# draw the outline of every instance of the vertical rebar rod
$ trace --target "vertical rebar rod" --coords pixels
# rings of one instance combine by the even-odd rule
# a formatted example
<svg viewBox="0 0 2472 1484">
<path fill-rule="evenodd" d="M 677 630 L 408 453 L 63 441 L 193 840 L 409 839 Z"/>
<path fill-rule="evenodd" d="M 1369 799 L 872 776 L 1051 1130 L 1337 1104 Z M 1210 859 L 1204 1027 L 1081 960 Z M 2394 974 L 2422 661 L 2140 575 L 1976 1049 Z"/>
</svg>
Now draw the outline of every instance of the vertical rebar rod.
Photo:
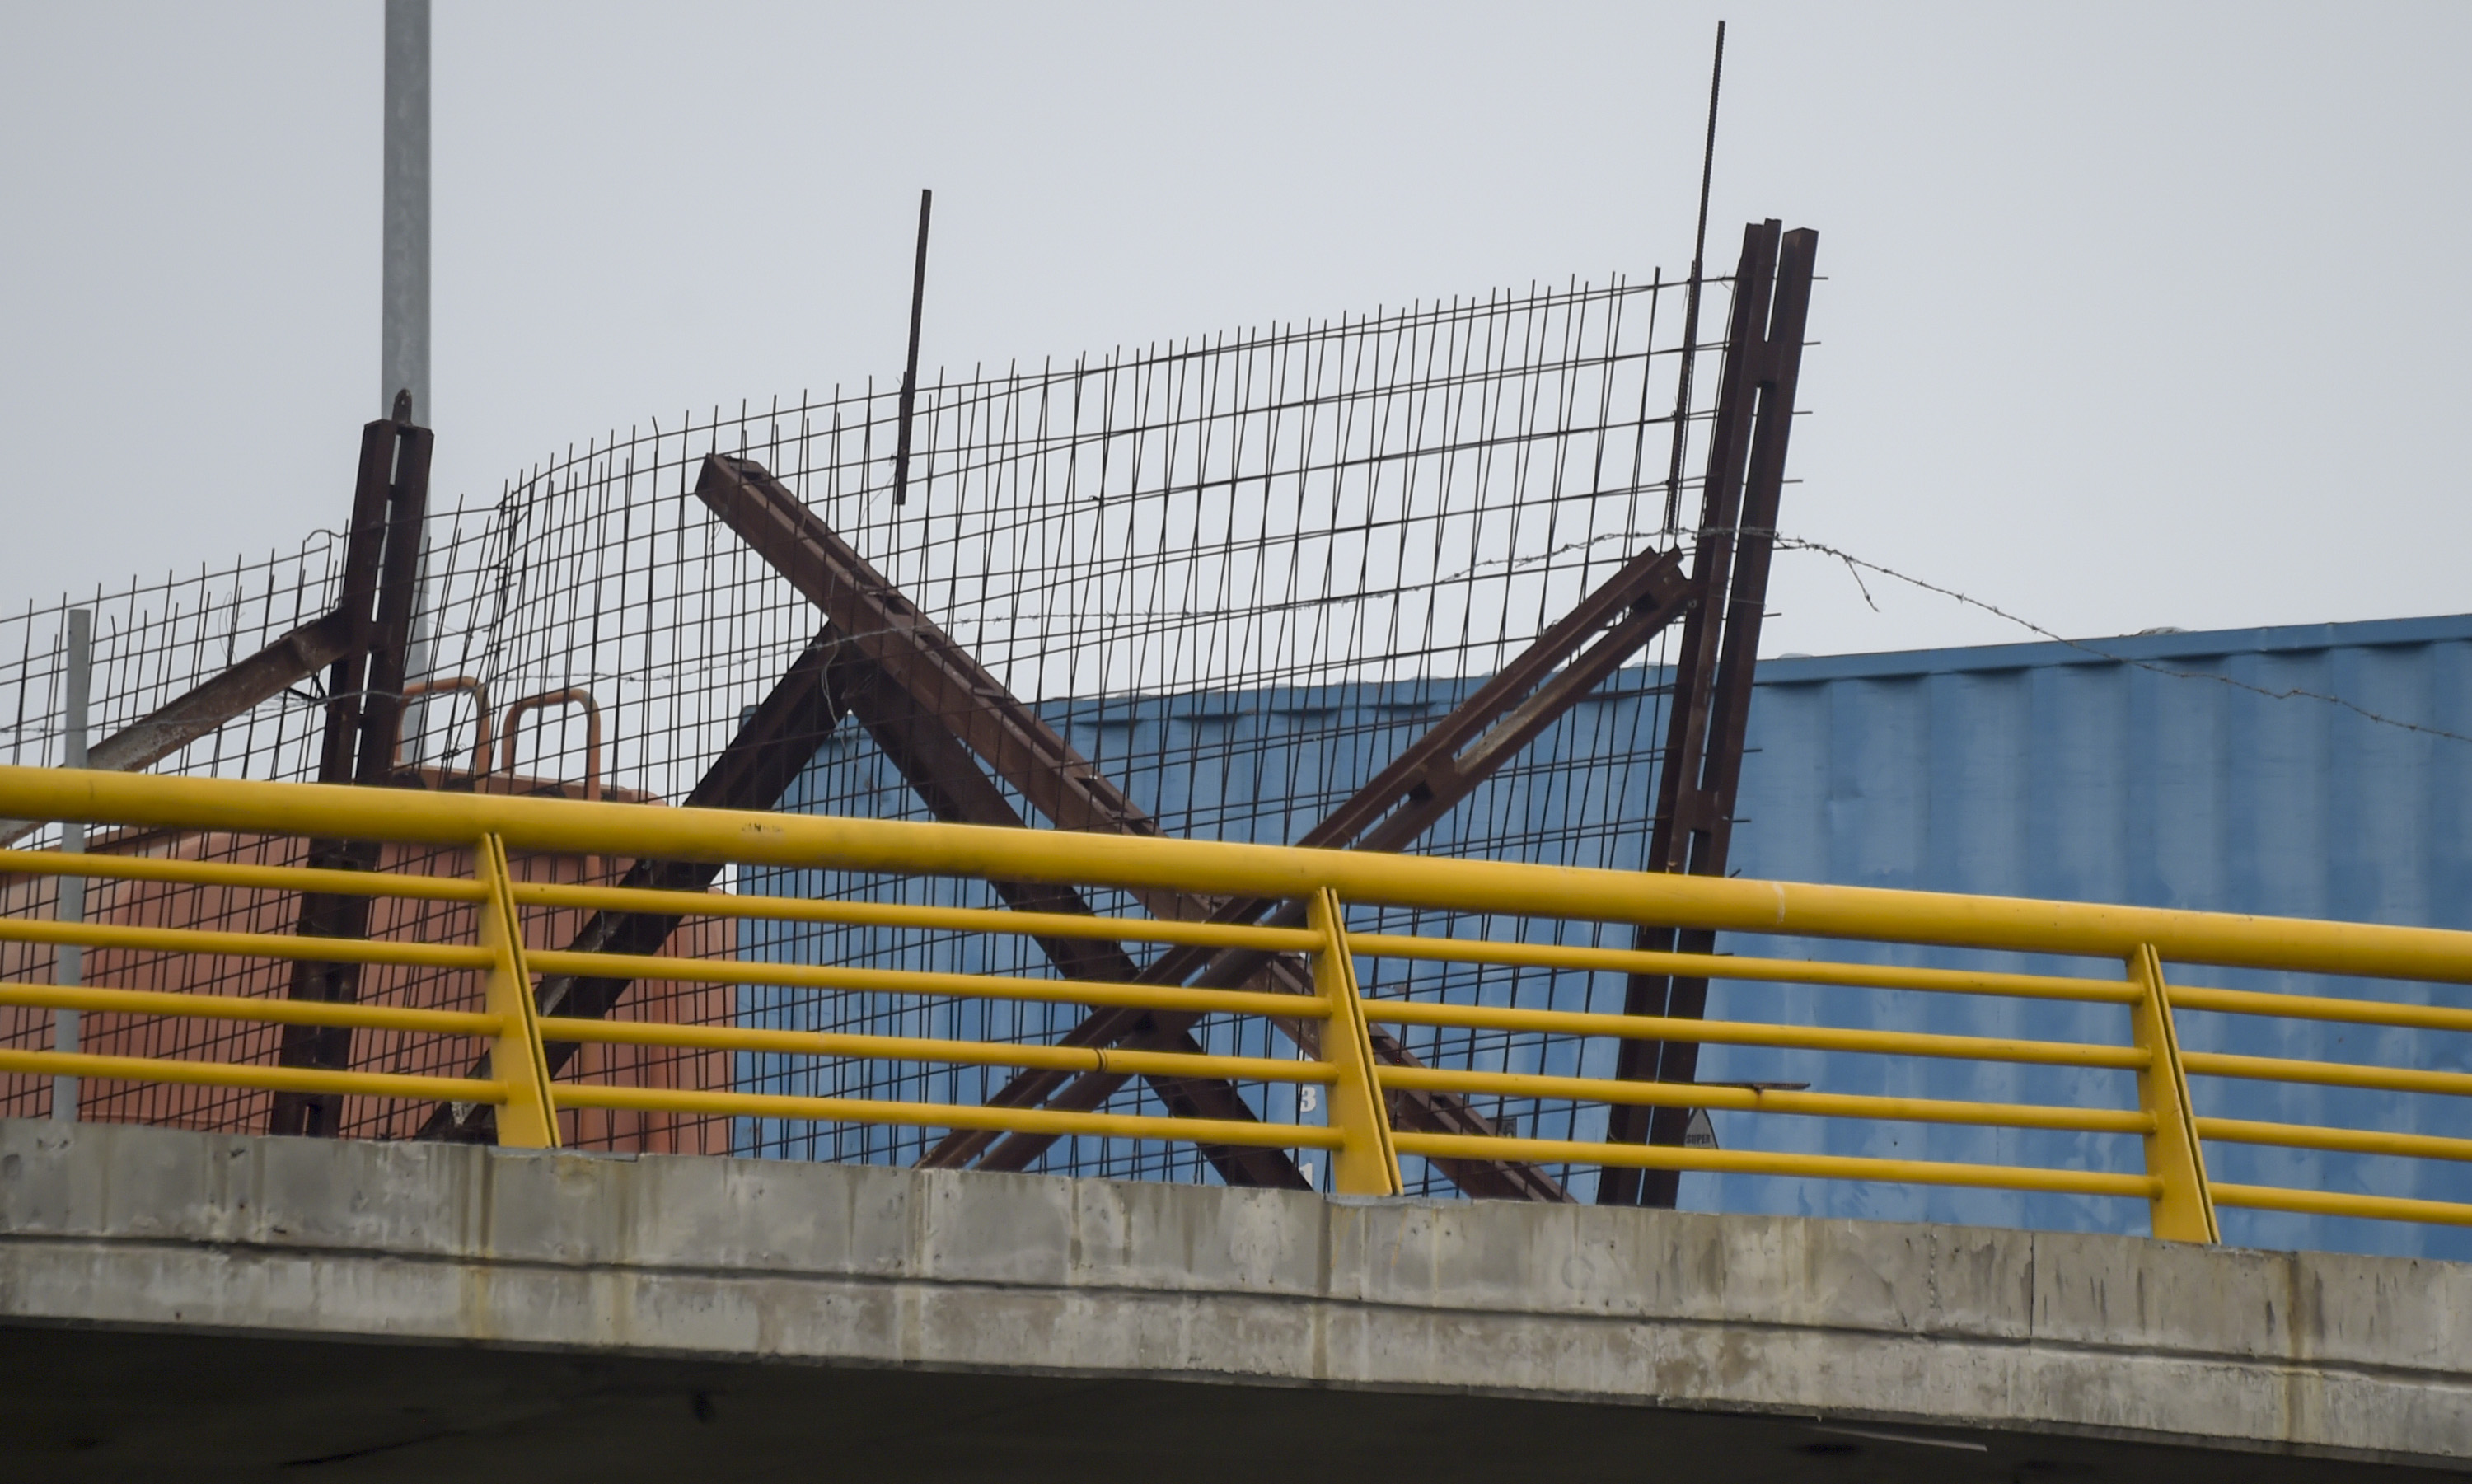
<svg viewBox="0 0 2472 1484">
<path fill-rule="evenodd" d="M 86 766 L 91 678 L 91 609 L 68 610 L 64 676 L 62 765 L 73 769 Z M 56 920 L 69 925 L 83 922 L 84 878 L 73 875 L 59 877 Z M 59 1123 L 77 1121 L 80 1094 L 80 1078 L 61 1074 L 53 1080 L 52 1118 Z M 70 1055 L 81 1049 L 81 1013 L 69 1008 L 55 1011 L 55 1049 Z M 76 987 L 83 982 L 83 947 L 64 944 L 57 951 L 55 981 L 60 987 Z M 62 854 L 82 854 L 85 848 L 85 827 L 82 822 L 63 822 L 59 849 Z"/>
<path fill-rule="evenodd" d="M 894 505 L 905 504 L 913 438 L 913 415 L 915 406 L 933 190 L 921 189 L 906 366 L 900 390 L 894 476 Z"/>
<path fill-rule="evenodd" d="M 1663 530 L 1672 534 L 1678 524 L 1682 477 L 1687 455 L 1698 331 L 1703 281 L 1704 251 L 1713 167 L 1713 152 L 1719 107 L 1725 25 L 1718 21 L 1703 151 L 1703 164 L 1692 266 L 1686 293 L 1684 323 L 1672 440 Z"/>
</svg>

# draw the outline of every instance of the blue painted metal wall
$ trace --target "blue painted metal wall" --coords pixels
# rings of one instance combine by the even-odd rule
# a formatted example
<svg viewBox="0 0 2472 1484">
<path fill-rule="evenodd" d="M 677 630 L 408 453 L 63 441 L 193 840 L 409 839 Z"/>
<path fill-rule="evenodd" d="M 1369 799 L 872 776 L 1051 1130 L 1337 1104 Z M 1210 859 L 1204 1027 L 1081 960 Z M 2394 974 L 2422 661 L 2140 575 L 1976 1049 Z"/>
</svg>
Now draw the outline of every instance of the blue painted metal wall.
<svg viewBox="0 0 2472 1484">
<path fill-rule="evenodd" d="M 1755 697 L 1733 865 L 1749 876 L 2472 927 L 2472 742 L 2372 720 L 2362 711 L 2472 737 L 2472 616 L 2122 638 L 2089 649 L 2049 644 L 1768 660 Z M 1209 838 L 1293 840 L 1458 697 L 1466 681 L 1242 695 L 1164 696 L 1050 706 L 1048 718 L 1175 833 Z M 1435 832 L 1435 851 L 1618 868 L 1640 860 L 1662 716 L 1652 675 L 1630 670 L 1568 717 Z M 1773 986 L 1715 986 L 1711 1015 L 2114 1042 L 2126 1040 L 2125 1011 L 2100 1007 Z M 1709 1047 L 1705 1079 L 1807 1081 L 1826 1090 L 2134 1106 L 2126 1074 Z M 2099 1230 L 2144 1230 L 2142 1202 L 1688 1176 L 1686 1206 Z M 2135 1170 L 2139 1150 L 2129 1137 L 1717 1115 L 1724 1145 Z M 758 1023 L 1049 1040 L 1077 1014 L 1046 1007 L 926 1006 L 880 995 L 802 996 L 749 989 L 748 1013 Z M 2187 1016 L 2181 1031 L 2188 1047 L 2472 1069 L 2460 1037 Z M 2465 1120 L 2445 1099 L 2199 1080 L 2199 1110 L 2222 1115 L 2462 1134 Z M 749 924 L 749 956 L 1037 974 L 1035 949 L 969 936 L 932 941 Z M 2472 1201 L 2472 1168 L 2216 1146 L 2208 1154 L 2218 1179 Z M 2226 1211 L 2226 1238 L 2254 1245 L 2472 1257 L 2472 1233 Z M 844 728 L 801 778 L 787 807 L 915 818 L 916 802 L 856 728 Z M 985 1090 L 979 1073 L 909 1067 L 888 1085 L 860 1070 L 749 1057 L 742 1084 L 769 1089 L 973 1100 Z M 1493 1003 L 1619 1009 L 1618 976 L 1526 973 L 1367 986 Z M 1604 1075 L 1611 1051 L 1429 1037 L 1416 1050 L 1438 1065 Z M 906 1161 L 917 1150 L 890 1132 L 749 1126 L 749 1152 Z M 2465 991 L 2190 969 L 2190 982 L 2472 1003 Z M 1069 1141 L 1049 1167 L 1158 1178 L 1207 1178 L 1155 1150 Z M 753 874 L 745 889 L 874 897 L 921 889 L 800 873 Z M 1504 1106 L 1500 1111 L 1551 1137 L 1601 1137 L 1602 1113 Z M 1204 1032 L 1211 1049 L 1271 1055 L 1278 1047 L 1236 1022 Z M 1904 962 L 2055 969 L 2051 959 L 1913 952 Z M 1842 945 L 1743 941 L 1733 948 L 1843 955 Z M 1284 1089 L 1245 1090 L 1267 1116 L 1291 1117 Z M 1575 1194 L 1592 1194 L 1590 1172 L 1573 1171 Z"/>
<path fill-rule="evenodd" d="M 1745 875 L 2472 928 L 2472 743 L 2361 714 L 2472 736 L 2472 616 L 2142 636 L 2100 642 L 2105 656 L 2057 643 L 1768 661 L 1756 695 L 1733 863 Z M 1685 1202 L 1726 1209 L 2140 1230 L 2144 1214 L 2127 1202 L 1692 1177 Z M 1710 1012 L 1980 1034 L 2021 1033 L 2119 1041 L 2121 1011 L 1962 998 L 1719 985 Z M 2132 1101 L 2125 1076 L 1710 1049 L 1707 1078 L 1806 1077 L 1828 1090 Z M 1719 1115 L 1721 1141 L 1857 1153 L 1993 1160 L 2054 1154 L 2090 1167 L 2136 1168 L 2131 1139 L 1862 1125 Z M 2463 1037 L 2191 1015 L 2181 1017 L 2185 1047 L 2472 1069 Z M 2203 1113 L 2463 1135 L 2467 1120 L 2454 1100 L 2199 1079 L 2192 1090 Z M 2217 1179 L 2472 1201 L 2472 1168 L 2213 1145 L 2208 1165 Z M 2252 1245 L 2472 1256 L 2462 1232 L 2225 1211 L 2225 1239 Z M 2472 1003 L 2466 991 L 2190 969 L 2188 982 Z M 1919 955 L 1913 962 L 1965 963 L 1961 955 Z"/>
</svg>

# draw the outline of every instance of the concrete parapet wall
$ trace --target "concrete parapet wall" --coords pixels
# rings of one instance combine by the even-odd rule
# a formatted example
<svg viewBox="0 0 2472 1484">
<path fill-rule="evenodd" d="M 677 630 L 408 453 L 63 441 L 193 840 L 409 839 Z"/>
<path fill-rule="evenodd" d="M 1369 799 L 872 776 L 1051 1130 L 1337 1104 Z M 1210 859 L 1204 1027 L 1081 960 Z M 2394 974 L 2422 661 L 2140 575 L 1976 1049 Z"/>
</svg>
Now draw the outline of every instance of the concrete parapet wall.
<svg viewBox="0 0 2472 1484">
<path fill-rule="evenodd" d="M 2432 1261 L 2212 1250 L 2106 1235 L 1485 1203 L 1330 1201 L 1295 1193 L 694 1158 L 514 1155 L 460 1146 L 331 1142 L 10 1120 L 0 1124 L 0 1328 L 61 1325 L 1026 1376 L 1131 1376 L 1265 1386 L 1407 1391 L 2080 1436 L 2464 1467 L 2472 1454 L 2472 1268 Z"/>
</svg>

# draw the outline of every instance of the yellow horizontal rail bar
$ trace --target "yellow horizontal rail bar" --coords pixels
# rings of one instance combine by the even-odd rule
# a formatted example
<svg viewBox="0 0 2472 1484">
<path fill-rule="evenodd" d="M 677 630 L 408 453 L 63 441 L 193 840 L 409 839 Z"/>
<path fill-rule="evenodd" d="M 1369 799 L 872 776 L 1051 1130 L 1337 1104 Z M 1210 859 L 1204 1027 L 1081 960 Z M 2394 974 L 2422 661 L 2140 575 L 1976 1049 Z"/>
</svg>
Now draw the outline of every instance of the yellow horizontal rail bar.
<svg viewBox="0 0 2472 1484">
<path fill-rule="evenodd" d="M 585 802 L 36 768 L 0 767 L 0 815 L 29 819 L 279 833 L 459 846 L 493 831 L 515 850 L 1098 885 L 1296 899 L 1325 887 L 1357 903 L 2120 958 L 2150 943 L 2170 962 L 2472 983 L 2472 932 L 2161 909 L 1091 833 Z"/>
<path fill-rule="evenodd" d="M 497 1083 L 467 1079 L 73 1053 L 0 1050 L 0 1073 L 66 1076 L 149 1083 L 231 1087 L 269 1090 L 370 1096 L 412 1100 L 498 1104 L 505 1101 L 505 1089 Z"/>
<path fill-rule="evenodd" d="M 1383 1088 L 1502 1095 L 1557 1101 L 1700 1108 L 1755 1113 L 2138 1135 L 2153 1132 L 2153 1117 L 2137 1110 L 2087 1109 L 1754 1089 L 1421 1067 L 1383 1066 L 1376 1073 Z"/>
<path fill-rule="evenodd" d="M 1046 1045 L 793 1030 L 543 1017 L 538 1023 L 543 1041 L 644 1045 L 696 1049 L 766 1051 L 846 1059 L 891 1060 L 1199 1078 L 1326 1084 L 1336 1080 L 1336 1068 L 1319 1062 L 1057 1045 Z"/>
<path fill-rule="evenodd" d="M 2037 999 L 2129 1004 L 2142 993 L 2127 981 L 1981 971 L 1482 941 L 1447 938 L 1351 933 L 1350 950 L 1367 957 L 1676 975 L 1710 979 L 1966 993 Z"/>
<path fill-rule="evenodd" d="M 260 1021 L 270 1023 L 320 1025 L 480 1037 L 499 1034 L 499 1017 L 490 1015 L 389 1006 L 273 998 L 12 983 L 0 985 L 0 1004 L 86 1012 Z"/>
<path fill-rule="evenodd" d="M 444 968 L 486 968 L 489 955 L 479 947 L 385 940 L 345 939 L 86 922 L 61 923 L 47 920 L 0 919 L 0 941 L 192 954 Z"/>
<path fill-rule="evenodd" d="M 104 854 L 0 850 L 0 873 L 166 882 L 266 890 L 441 900 L 480 900 L 486 892 L 479 882 L 464 878 Z"/>
<path fill-rule="evenodd" d="M 2472 1032 L 2472 1010 L 2444 1007 L 2174 985 L 2167 991 L 2174 1009 L 2348 1023 Z"/>
<path fill-rule="evenodd" d="M 558 1108 L 593 1108 L 714 1115 L 1000 1131 L 1063 1136 L 1089 1136 L 1254 1147 L 1336 1149 L 1340 1134 L 1329 1128 L 1284 1124 L 862 1099 L 634 1088 L 558 1083 L 551 1086 Z"/>
<path fill-rule="evenodd" d="M 2205 1052 L 2182 1052 L 2181 1061 L 2187 1074 L 2382 1090 L 2472 1096 L 2472 1074 Z"/>
<path fill-rule="evenodd" d="M 1656 1040 L 2134 1070 L 2148 1065 L 2151 1054 L 2142 1048 L 1835 1027 L 1785 1026 L 1670 1017 L 1367 999 L 1364 1013 L 1369 1021 L 1455 1028 Z"/>
<path fill-rule="evenodd" d="M 1399 1153 L 1462 1160 L 1602 1165 L 2060 1192 L 2151 1199 L 2160 1183 L 2142 1175 L 1755 1151 L 1704 1150 L 1669 1146 L 1399 1132 L 1393 1136 Z"/>
<path fill-rule="evenodd" d="M 2215 1206 L 2431 1224 L 2472 1225 L 2472 1205 L 2416 1199 L 2310 1191 L 2209 1182 L 2209 1192 Z"/>
<path fill-rule="evenodd" d="M 1250 947 L 1278 951 L 1309 951 L 1319 947 L 1319 938 L 1305 930 L 1085 915 L 823 900 L 548 883 L 512 883 L 512 893 L 517 904 L 713 917 L 725 919 L 883 926 L 1188 945 Z"/>
<path fill-rule="evenodd" d="M 2206 1117 L 2194 1118 L 2195 1128 L 2201 1138 L 2222 1142 L 2472 1161 L 2472 1139 L 2434 1136 Z"/>
<path fill-rule="evenodd" d="M 537 949 L 525 955 L 535 972 L 680 982 L 749 984 L 1186 1011 L 1324 1019 L 1331 1013 L 1324 1002 L 1299 995 L 1144 985 L 1128 982 L 1027 978 L 830 966 L 783 965 L 746 960 L 707 960 Z"/>
</svg>

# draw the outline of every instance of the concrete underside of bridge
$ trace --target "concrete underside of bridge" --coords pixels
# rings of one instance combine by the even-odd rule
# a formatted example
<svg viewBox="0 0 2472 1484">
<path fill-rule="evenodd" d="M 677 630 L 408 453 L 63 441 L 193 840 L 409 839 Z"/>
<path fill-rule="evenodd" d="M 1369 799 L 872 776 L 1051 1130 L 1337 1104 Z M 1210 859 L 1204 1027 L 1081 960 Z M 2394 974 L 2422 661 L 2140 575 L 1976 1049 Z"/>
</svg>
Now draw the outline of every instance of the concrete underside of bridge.
<svg viewBox="0 0 2472 1484">
<path fill-rule="evenodd" d="M 1331 1201 L 1289 1193 L 684 1158 L 615 1159 L 0 1122 L 0 1446 L 11 1480 L 171 1477 L 1089 1479 L 1494 1479 L 2309 1480 L 2472 1469 L 2472 1268 L 2436 1262 L 2199 1249 L 2124 1237 L 1486 1203 Z"/>
</svg>

